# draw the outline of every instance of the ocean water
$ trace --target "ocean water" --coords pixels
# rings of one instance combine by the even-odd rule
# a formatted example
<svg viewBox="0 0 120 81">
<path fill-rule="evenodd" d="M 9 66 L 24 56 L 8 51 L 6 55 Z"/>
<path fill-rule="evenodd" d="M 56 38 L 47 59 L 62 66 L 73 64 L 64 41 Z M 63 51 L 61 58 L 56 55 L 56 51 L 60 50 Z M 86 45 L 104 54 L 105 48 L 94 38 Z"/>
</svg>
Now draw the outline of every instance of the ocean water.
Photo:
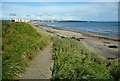
<svg viewBox="0 0 120 81">
<path fill-rule="evenodd" d="M 99 33 L 112 36 L 118 37 L 118 36 L 120 32 L 119 30 L 118 32 L 118 26 L 119 28 L 118 23 L 119 22 L 39 22 L 37 23 L 42 24 L 55 27 L 62 28 L 66 28 L 70 29 L 79 30 L 93 32 Z"/>
</svg>

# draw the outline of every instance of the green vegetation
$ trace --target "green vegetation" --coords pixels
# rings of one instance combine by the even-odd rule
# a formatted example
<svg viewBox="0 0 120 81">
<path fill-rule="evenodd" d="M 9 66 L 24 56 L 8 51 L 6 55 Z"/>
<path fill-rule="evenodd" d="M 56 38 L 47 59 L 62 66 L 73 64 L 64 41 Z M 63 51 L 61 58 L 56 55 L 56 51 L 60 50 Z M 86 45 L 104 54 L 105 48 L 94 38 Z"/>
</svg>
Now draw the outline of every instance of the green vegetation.
<svg viewBox="0 0 120 81">
<path fill-rule="evenodd" d="M 0 80 L 2 80 L 2 52 L 1 54 L 2 50 L 1 48 L 2 46 L 2 22 L 0 20 Z"/>
<path fill-rule="evenodd" d="M 76 81 L 83 80 L 93 81 L 93 79 L 98 79 L 113 80 L 118 80 L 120 76 L 119 73 L 120 73 L 120 69 L 118 65 L 118 60 L 109 60 L 104 58 L 84 47 L 84 45 L 80 43 L 80 42 L 73 39 L 54 37 L 52 40 L 52 36 L 42 29 L 38 29 L 41 31 L 37 32 L 31 25 L 24 23 L 14 23 L 6 22 L 8 23 L 3 23 L 2 37 L 3 37 L 2 47 L 3 51 L 2 56 L 3 63 L 2 67 L 2 75 L 3 79 L 13 79 L 20 76 L 18 75 L 24 71 L 26 66 L 28 66 L 30 61 L 32 60 L 35 55 L 36 57 L 36 52 L 43 49 L 54 39 L 53 52 L 54 52 L 53 56 L 54 62 L 55 60 L 52 78 L 54 80 L 58 79 L 62 80 L 73 79 Z"/>
<path fill-rule="evenodd" d="M 106 67 L 108 71 L 109 71 L 111 75 L 114 79 L 115 81 L 119 81 L 120 79 L 120 61 L 117 59 L 113 60 L 108 60 Z"/>
<path fill-rule="evenodd" d="M 93 79 L 97 79 L 98 80 L 102 79 L 106 80 L 110 79 L 108 80 L 113 80 L 114 77 L 117 77 L 118 80 L 119 76 L 118 75 L 116 76 L 111 75 L 114 74 L 114 75 L 119 73 L 119 69 L 116 69 L 118 65 L 118 61 L 109 61 L 106 59 L 100 56 L 99 56 L 93 52 L 84 47 L 80 42 L 72 39 L 63 38 L 65 39 L 58 38 L 60 39 L 56 39 L 55 43 L 54 44 L 54 54 L 53 59 L 54 57 L 55 62 L 54 66 L 52 79 L 54 80 L 58 79 L 63 80 L 68 79 L 72 79 L 76 81 L 76 80 L 80 81 L 78 80 L 86 80 L 93 81 Z M 113 62 L 115 63 L 112 63 Z"/>
<path fill-rule="evenodd" d="M 2 44 L 2 22 L 0 20 L 0 47 Z"/>
<path fill-rule="evenodd" d="M 23 72 L 25 69 L 25 68 L 33 58 L 36 54 L 36 51 L 41 50 L 49 44 L 51 40 L 51 36 L 46 32 L 41 29 L 41 32 L 37 33 L 35 29 L 31 27 L 32 26 L 26 23 L 10 23 L 10 22 L 6 24 L 6 23 L 3 22 L 3 51 L 2 57 L 3 63 L 2 68 L 3 66 L 2 71 L 2 75 L 3 79 L 13 79 L 17 77 L 19 77 L 19 73 Z"/>
</svg>

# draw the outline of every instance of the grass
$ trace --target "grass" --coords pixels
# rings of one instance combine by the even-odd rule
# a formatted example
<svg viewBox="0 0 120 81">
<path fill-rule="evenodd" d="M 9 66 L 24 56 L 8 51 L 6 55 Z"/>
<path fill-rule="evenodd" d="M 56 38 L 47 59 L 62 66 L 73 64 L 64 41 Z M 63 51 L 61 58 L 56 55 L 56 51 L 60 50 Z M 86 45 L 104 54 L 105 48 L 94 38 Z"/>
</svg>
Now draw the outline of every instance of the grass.
<svg viewBox="0 0 120 81">
<path fill-rule="evenodd" d="M 109 61 L 106 59 L 93 52 L 86 48 L 79 42 L 75 40 L 66 38 L 64 39 L 59 38 L 59 39 L 57 38 L 54 44 L 54 55 L 53 57 L 55 61 L 54 66 L 52 79 L 55 80 L 57 79 L 61 80 L 65 80 L 69 79 L 77 81 L 82 80 L 87 80 L 92 81 L 96 79 L 99 80 L 109 80 L 118 79 L 119 77 L 119 75 L 116 75 L 119 73 L 120 69 L 118 67 L 118 61 Z"/>
<path fill-rule="evenodd" d="M 1 54 L 2 50 L 1 48 L 2 46 L 2 22 L 0 20 L 0 80 L 2 80 L 2 52 Z"/>
<path fill-rule="evenodd" d="M 2 22 L 0 20 L 0 47 L 2 44 Z"/>
<path fill-rule="evenodd" d="M 71 79 L 77 81 L 82 80 L 86 80 L 93 81 L 94 79 L 101 80 L 118 80 L 120 76 L 119 73 L 120 73 L 120 69 L 118 65 L 118 60 L 109 60 L 102 57 L 86 48 L 83 44 L 78 41 L 72 39 L 66 38 L 61 39 L 63 38 L 54 37 L 53 40 L 54 38 L 53 52 L 54 52 L 53 56 L 54 62 L 54 67 L 53 71 L 52 80 L 65 80 Z M 40 28 L 39 34 L 33 27 L 32 29 L 31 25 L 24 23 L 3 23 L 3 37 L 2 48 L 3 50 L 2 57 L 3 62 L 2 75 L 3 79 L 13 79 L 20 76 L 18 75 L 23 72 L 24 72 L 25 68 L 33 58 L 35 55 L 36 57 L 36 51 L 44 49 L 52 40 L 51 35 L 49 34 L 45 31 L 41 29 Z"/>
<path fill-rule="evenodd" d="M 3 36 L 2 35 L 3 39 L 3 43 L 2 47 L 3 51 L 2 58 L 3 62 L 2 69 L 2 75 L 3 79 L 13 79 L 17 77 L 21 77 L 18 75 L 25 70 L 25 68 L 33 58 L 36 54 L 36 51 L 41 50 L 49 44 L 51 40 L 51 36 L 47 33 L 42 30 L 38 34 L 35 29 L 31 27 L 32 26 L 26 23 L 12 23 L 8 22 L 10 23 L 3 23 L 3 34 L 2 32 Z"/>
</svg>

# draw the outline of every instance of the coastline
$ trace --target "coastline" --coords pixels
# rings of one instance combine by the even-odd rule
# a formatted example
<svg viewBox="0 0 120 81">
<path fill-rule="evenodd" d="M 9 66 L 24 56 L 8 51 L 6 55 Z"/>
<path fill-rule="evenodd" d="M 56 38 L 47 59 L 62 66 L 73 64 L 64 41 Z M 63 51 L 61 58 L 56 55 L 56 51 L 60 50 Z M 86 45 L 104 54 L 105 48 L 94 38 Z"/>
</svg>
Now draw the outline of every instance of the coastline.
<svg viewBox="0 0 120 81">
<path fill-rule="evenodd" d="M 52 34 L 58 36 L 65 38 L 69 38 L 77 40 L 81 42 L 82 42 L 82 44 L 91 50 L 101 55 L 106 58 L 111 59 L 120 59 L 120 56 L 118 52 L 118 48 L 119 48 L 118 44 L 120 41 L 120 39 L 116 37 L 109 36 L 96 33 L 83 31 L 75 30 L 64 28 L 59 28 L 51 26 L 37 24 L 33 24 L 36 26 L 43 29 Z"/>
<path fill-rule="evenodd" d="M 120 42 L 120 38 L 118 37 L 108 35 L 100 33 L 87 31 L 79 30 L 72 29 L 64 28 L 60 28 L 46 25 L 44 25 L 38 24 L 40 25 L 36 24 L 36 26 L 39 26 L 50 27 L 54 29 L 62 30 L 76 32 L 76 33 L 80 33 L 84 36 L 93 37 L 95 38 L 109 40 L 116 41 Z"/>
</svg>

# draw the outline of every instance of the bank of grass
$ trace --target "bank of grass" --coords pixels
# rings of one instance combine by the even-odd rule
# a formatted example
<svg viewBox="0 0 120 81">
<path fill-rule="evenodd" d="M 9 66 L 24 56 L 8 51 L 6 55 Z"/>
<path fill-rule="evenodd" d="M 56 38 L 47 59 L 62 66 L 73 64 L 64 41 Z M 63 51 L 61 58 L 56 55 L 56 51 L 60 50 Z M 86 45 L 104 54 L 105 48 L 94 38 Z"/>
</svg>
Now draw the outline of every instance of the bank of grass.
<svg viewBox="0 0 120 81">
<path fill-rule="evenodd" d="M 41 50 L 49 44 L 51 40 L 51 36 L 46 32 L 42 30 L 40 31 L 42 32 L 37 33 L 35 29 L 31 27 L 32 26 L 26 23 L 5 23 L 4 21 L 3 26 L 3 34 L 2 32 L 3 36 L 2 35 L 3 39 L 3 43 L 2 48 L 3 46 L 2 63 L 3 61 L 2 70 L 2 78 L 5 79 L 13 79 L 17 77 L 21 77 L 18 75 L 25 70 L 25 68 L 33 58 L 36 54 L 36 51 Z"/>
<path fill-rule="evenodd" d="M 96 79 L 97 80 L 111 80 L 116 79 L 116 81 L 119 77 L 119 70 L 120 70 L 118 65 L 118 61 L 110 61 L 102 57 L 86 48 L 78 41 L 71 39 L 66 38 L 62 39 L 60 38 L 56 38 L 56 40 L 54 44 L 54 55 L 53 57 L 55 61 L 54 66 L 52 79 L 54 80 L 58 79 L 62 80 L 66 80 L 71 79 L 71 81 L 75 80 L 76 81 L 81 81 L 83 80 L 92 81 Z"/>
<path fill-rule="evenodd" d="M 0 47 L 2 44 L 2 22 L 0 20 Z M 1 47 L 0 49 L 1 51 Z"/>
<path fill-rule="evenodd" d="M 0 80 L 2 80 L 2 51 L 1 46 L 2 48 L 2 22 L 0 20 Z"/>
</svg>

